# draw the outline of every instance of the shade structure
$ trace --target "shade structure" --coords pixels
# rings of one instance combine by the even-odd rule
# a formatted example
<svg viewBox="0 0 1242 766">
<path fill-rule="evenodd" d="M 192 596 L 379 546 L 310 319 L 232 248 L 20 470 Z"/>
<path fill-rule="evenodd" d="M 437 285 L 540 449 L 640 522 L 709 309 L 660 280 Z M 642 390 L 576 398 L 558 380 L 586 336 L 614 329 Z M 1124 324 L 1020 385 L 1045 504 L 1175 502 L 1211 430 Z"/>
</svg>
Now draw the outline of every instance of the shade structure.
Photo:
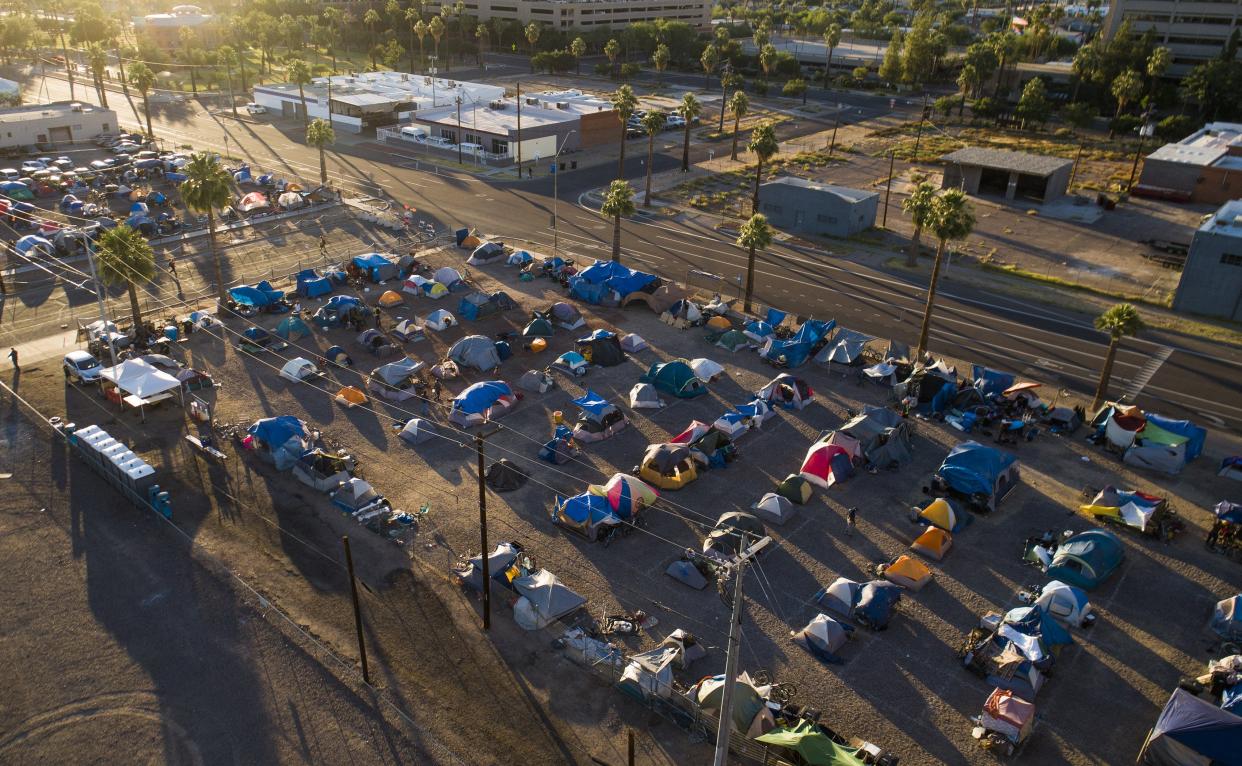
<svg viewBox="0 0 1242 766">
<path fill-rule="evenodd" d="M 616 473 L 603 485 L 589 485 L 588 490 L 591 494 L 605 498 L 613 512 L 623 520 L 629 520 L 643 509 L 653 504 L 658 498 L 658 493 L 649 485 L 637 477 L 622 473 Z"/>
<path fill-rule="evenodd" d="M 177 378 L 140 359 L 130 359 L 112 367 L 104 368 L 100 373 L 101 378 L 113 382 L 122 392 L 145 399 L 180 388 L 180 383 Z"/>
<path fill-rule="evenodd" d="M 929 525 L 913 542 L 909 548 L 913 551 L 936 561 L 940 561 L 948 551 L 952 543 L 951 535 L 942 529 Z"/>
<path fill-rule="evenodd" d="M 367 404 L 368 398 L 362 390 L 353 386 L 346 386 L 339 389 L 335 396 L 335 401 L 347 407 L 352 407 Z"/>
<path fill-rule="evenodd" d="M 902 555 L 884 569 L 884 577 L 891 582 L 911 590 L 920 590 L 931 580 L 932 574 L 926 565 L 908 555 Z"/>
<path fill-rule="evenodd" d="M 812 485 L 804 478 L 797 474 L 791 474 L 778 484 L 777 493 L 794 503 L 800 505 L 807 503 L 812 495 Z"/>
</svg>

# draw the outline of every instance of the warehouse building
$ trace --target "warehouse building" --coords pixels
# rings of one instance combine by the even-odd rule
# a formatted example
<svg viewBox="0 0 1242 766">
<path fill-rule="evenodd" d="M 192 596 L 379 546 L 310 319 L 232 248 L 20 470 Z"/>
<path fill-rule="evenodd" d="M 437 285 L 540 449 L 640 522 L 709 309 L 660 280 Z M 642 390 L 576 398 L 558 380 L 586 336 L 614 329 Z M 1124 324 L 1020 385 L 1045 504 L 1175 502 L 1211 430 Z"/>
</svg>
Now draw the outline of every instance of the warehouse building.
<svg viewBox="0 0 1242 766">
<path fill-rule="evenodd" d="M 1163 146 L 1145 158 L 1141 175 L 1132 193 L 1139 196 L 1186 202 L 1221 204 L 1242 196 L 1242 124 L 1217 122 L 1208 124 L 1183 140 Z"/>
<path fill-rule="evenodd" d="M 1174 310 L 1242 322 L 1242 200 L 1229 201 L 1199 227 L 1193 238 L 1173 303 Z"/>
<path fill-rule="evenodd" d="M 961 188 L 968 194 L 982 196 L 1000 196 L 1010 200 L 1021 199 L 1047 203 L 1066 195 L 1073 163 L 1063 158 L 976 147 L 969 147 L 944 156 L 940 159 L 945 165 L 941 188 Z"/>
<path fill-rule="evenodd" d="M 101 133 L 115 132 L 119 127 L 115 111 L 88 104 L 66 101 L 47 104 L 27 105 L 0 110 L 0 148 L 11 148 L 31 146 L 38 144 L 66 144 L 88 142 Z"/>
<path fill-rule="evenodd" d="M 879 197 L 876 193 L 838 186 L 823 184 L 796 177 L 782 177 L 761 184 L 760 209 L 774 227 L 785 231 L 833 237 L 849 237 L 874 226 Z"/>
</svg>

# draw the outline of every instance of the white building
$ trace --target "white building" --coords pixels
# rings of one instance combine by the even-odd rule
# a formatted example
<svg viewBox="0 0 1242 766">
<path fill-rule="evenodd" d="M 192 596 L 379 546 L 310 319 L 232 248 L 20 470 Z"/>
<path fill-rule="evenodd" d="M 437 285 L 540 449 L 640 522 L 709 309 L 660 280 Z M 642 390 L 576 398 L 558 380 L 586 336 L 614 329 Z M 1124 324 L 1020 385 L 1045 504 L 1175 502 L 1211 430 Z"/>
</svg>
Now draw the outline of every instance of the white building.
<svg viewBox="0 0 1242 766">
<path fill-rule="evenodd" d="M 156 44 L 165 49 L 177 48 L 181 45 L 180 34 L 181 29 L 191 29 L 198 33 L 201 45 L 210 46 L 215 43 L 214 24 L 215 17 L 205 13 L 198 6 L 188 5 L 179 5 L 172 8 L 170 12 L 150 14 L 133 20 L 135 30 L 144 34 Z"/>
<path fill-rule="evenodd" d="M 551 157 L 559 149 L 566 151 L 620 141 L 620 125 L 610 102 L 578 91 L 566 91 L 523 94 L 520 112 L 520 124 L 524 159 Z M 412 124 L 425 128 L 428 136 L 442 138 L 453 144 L 462 143 L 482 146 L 485 153 L 496 155 L 516 154 L 512 144 L 518 140 L 519 110 L 516 98 L 499 98 L 483 103 L 463 100 L 459 109 L 455 101 L 451 106 L 420 110 L 413 115 Z"/>
<path fill-rule="evenodd" d="M 532 22 L 564 30 L 606 27 L 618 29 L 636 22 L 664 19 L 684 22 L 701 29 L 710 28 L 712 2 L 708 0 L 464 0 L 464 12 L 482 21 L 500 19 L 516 21 L 525 26 Z M 443 0 L 431 0 L 427 5 L 429 13 L 439 13 L 442 4 L 455 5 Z"/>
<path fill-rule="evenodd" d="M 118 129 L 117 115 L 114 111 L 89 104 L 65 101 L 46 104 L 33 104 L 0 110 L 0 148 L 20 147 L 41 144 L 64 144 L 86 142 L 103 133 L 112 133 Z"/>
<path fill-rule="evenodd" d="M 1104 37 L 1110 40 L 1124 22 L 1129 20 L 1133 34 L 1141 35 L 1149 30 L 1153 31 L 1156 44 L 1170 48 L 1173 55 L 1168 77 L 1180 78 L 1197 65 L 1220 56 L 1233 32 L 1242 27 L 1242 3 L 1237 0 L 1113 0 L 1104 28 Z"/>
<path fill-rule="evenodd" d="M 306 114 L 311 118 L 328 119 L 330 98 L 333 127 L 360 134 L 364 129 L 393 125 L 410 120 L 417 111 L 438 107 L 455 106 L 459 97 L 466 103 L 487 103 L 504 97 L 504 88 L 499 86 L 450 80 L 442 78 L 387 71 L 317 78 L 303 88 Z M 253 91 L 254 101 L 285 117 L 302 117 L 303 103 L 296 84 L 257 84 Z"/>
</svg>

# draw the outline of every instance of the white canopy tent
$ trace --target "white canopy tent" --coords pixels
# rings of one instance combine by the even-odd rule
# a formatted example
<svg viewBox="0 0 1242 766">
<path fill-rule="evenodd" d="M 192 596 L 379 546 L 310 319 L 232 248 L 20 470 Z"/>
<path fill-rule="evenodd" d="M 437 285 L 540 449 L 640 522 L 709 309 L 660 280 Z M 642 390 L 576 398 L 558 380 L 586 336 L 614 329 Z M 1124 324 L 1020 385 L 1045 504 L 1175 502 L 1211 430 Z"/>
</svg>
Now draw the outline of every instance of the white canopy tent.
<svg viewBox="0 0 1242 766">
<path fill-rule="evenodd" d="M 180 397 L 181 385 L 177 378 L 140 359 L 130 359 L 115 366 L 103 369 L 100 374 L 101 378 L 114 384 L 124 394 L 123 402 L 133 407 L 141 409 L 148 405 L 173 397 L 169 392 L 175 389 Z M 143 415 L 145 419 L 145 409 Z"/>
</svg>

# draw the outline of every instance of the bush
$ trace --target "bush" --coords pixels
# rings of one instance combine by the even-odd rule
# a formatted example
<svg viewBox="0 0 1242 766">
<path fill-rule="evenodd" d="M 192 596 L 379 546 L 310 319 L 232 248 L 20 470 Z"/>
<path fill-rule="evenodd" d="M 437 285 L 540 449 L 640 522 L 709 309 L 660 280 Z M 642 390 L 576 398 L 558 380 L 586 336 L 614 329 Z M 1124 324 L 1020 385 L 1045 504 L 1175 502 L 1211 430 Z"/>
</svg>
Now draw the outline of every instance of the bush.
<svg viewBox="0 0 1242 766">
<path fill-rule="evenodd" d="M 604 61 L 606 62 L 597 63 L 594 67 L 594 73 L 599 76 L 611 76 L 613 72 L 613 67 L 610 62 Z"/>
<path fill-rule="evenodd" d="M 959 102 L 959 98 L 954 96 L 943 96 L 936 99 L 934 103 L 934 110 L 942 114 L 947 118 L 951 116 L 953 109 L 956 108 Z"/>
<path fill-rule="evenodd" d="M 769 88 L 768 83 L 760 79 L 750 81 L 750 90 L 757 95 L 764 96 L 768 95 Z"/>
<path fill-rule="evenodd" d="M 1187 115 L 1172 115 L 1159 121 L 1156 127 L 1156 134 L 1158 138 L 1166 142 L 1176 142 L 1191 134 L 1197 128 L 1197 121 Z"/>
<path fill-rule="evenodd" d="M 1130 114 L 1122 114 L 1112 119 L 1109 124 L 1110 130 L 1118 134 L 1124 135 L 1136 133 L 1141 123 L 1140 117 Z"/>
<path fill-rule="evenodd" d="M 868 78 L 869 74 L 869 69 L 865 66 L 858 66 L 852 70 L 852 77 L 855 82 L 860 84 L 865 82 Z"/>
<path fill-rule="evenodd" d="M 576 58 L 568 50 L 558 50 L 554 51 L 542 51 L 531 57 L 532 67 L 537 71 L 545 71 L 550 74 L 565 73 L 574 69 L 576 65 Z"/>
<path fill-rule="evenodd" d="M 974 101 L 971 105 L 971 110 L 973 115 L 980 118 L 991 118 L 997 116 L 1000 111 L 1000 105 L 993 99 L 989 97 L 983 97 Z"/>
<path fill-rule="evenodd" d="M 1065 121 L 1076 128 L 1082 128 L 1091 124 L 1097 115 L 1097 110 L 1093 105 L 1087 102 L 1073 102 L 1062 109 L 1062 116 Z"/>
<path fill-rule="evenodd" d="M 620 68 L 620 76 L 622 80 L 628 80 L 637 76 L 640 71 L 640 66 L 636 63 L 623 63 Z"/>
<path fill-rule="evenodd" d="M 1062 127 L 1055 130 L 1053 136 L 1060 138 L 1064 138 L 1072 136 L 1074 134 L 1074 130 L 1071 128 Z"/>
</svg>

